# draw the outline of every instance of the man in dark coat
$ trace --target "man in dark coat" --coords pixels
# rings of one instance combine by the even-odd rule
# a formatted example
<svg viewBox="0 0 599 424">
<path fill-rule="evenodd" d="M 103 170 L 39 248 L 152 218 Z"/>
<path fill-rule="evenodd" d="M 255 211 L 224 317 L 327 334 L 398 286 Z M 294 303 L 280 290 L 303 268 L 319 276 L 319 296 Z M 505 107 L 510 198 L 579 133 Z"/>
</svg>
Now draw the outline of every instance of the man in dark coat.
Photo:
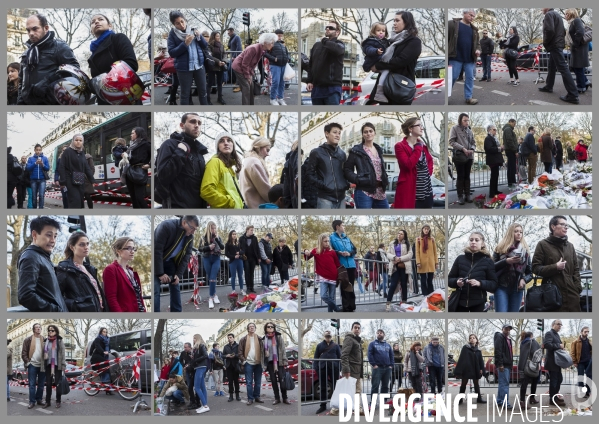
<svg viewBox="0 0 599 424">
<path fill-rule="evenodd" d="M 510 324 L 505 324 L 502 328 L 502 332 L 496 332 L 494 336 L 494 363 L 497 370 L 498 378 L 498 386 L 497 403 L 499 406 L 507 404 L 506 407 L 509 410 L 513 408 L 509 401 L 509 384 L 513 363 L 513 342 L 509 336 L 510 332 L 513 328 Z"/>
<path fill-rule="evenodd" d="M 331 387 L 331 393 L 332 393 L 339 378 L 340 368 L 341 350 L 338 344 L 333 341 L 331 331 L 324 331 L 324 340 L 317 345 L 314 357 L 314 361 L 312 365 L 313 369 L 317 371 L 320 390 L 320 406 L 316 413 L 319 414 L 326 410 L 326 402 L 328 398 L 328 392 L 327 387 Z"/>
<path fill-rule="evenodd" d="M 563 50 L 565 46 L 565 29 L 562 17 L 552 8 L 543 8 L 542 11 L 545 15 L 543 21 L 543 46 L 549 55 L 548 65 L 548 69 L 545 86 L 539 87 L 539 91 L 552 93 L 555 80 L 556 72 L 560 72 L 563 83 L 567 91 L 567 95 L 560 96 L 560 100 L 575 104 L 579 104 L 578 90 L 575 83 L 563 54 Z"/>
<path fill-rule="evenodd" d="M 508 188 L 515 188 L 516 182 L 518 147 L 518 138 L 514 130 L 516 124 L 516 120 L 512 118 L 504 126 L 502 130 L 503 134 L 503 145 L 507 159 L 507 172 Z"/>
<path fill-rule="evenodd" d="M 538 158 L 538 147 L 534 137 L 535 133 L 535 128 L 532 126 L 528 126 L 528 131 L 524 139 L 522 146 L 522 155 L 525 156 L 528 164 L 528 182 L 530 185 L 534 181 L 536 174 L 536 169 Z"/>
<path fill-rule="evenodd" d="M 229 389 L 229 398 L 228 402 L 233 402 L 233 394 L 235 393 L 237 401 L 241 401 L 239 383 L 239 373 L 237 369 L 237 365 L 239 361 L 239 348 L 238 343 L 234 340 L 234 336 L 232 333 L 227 335 L 228 342 L 223 349 L 223 355 L 225 368 Z"/>
<path fill-rule="evenodd" d="M 341 371 L 344 378 L 352 377 L 356 379 L 356 394 L 362 394 L 362 380 L 364 376 L 363 363 L 364 363 L 362 341 L 360 336 L 361 330 L 361 324 L 357 322 L 352 323 L 351 331 L 345 335 L 341 350 Z M 338 409 L 333 408 L 330 413 L 332 415 L 338 415 Z M 360 404 L 360 415 L 364 414 L 362 406 Z"/>
<path fill-rule="evenodd" d="M 248 225 L 245 232 L 239 239 L 239 244 L 240 248 L 243 252 L 245 282 L 249 293 L 256 293 L 254 289 L 254 272 L 257 265 L 261 263 L 261 258 L 259 244 L 257 237 L 254 234 L 254 225 Z"/>
<path fill-rule="evenodd" d="M 483 72 L 483 78 L 479 81 L 491 81 L 491 60 L 495 45 L 494 41 L 488 36 L 488 32 L 485 28 L 483 31 L 483 36 L 480 40 L 480 55 L 482 64 Z"/>
<path fill-rule="evenodd" d="M 546 354 L 544 367 L 549 373 L 549 385 L 550 405 L 553 405 L 561 409 L 560 407 L 564 407 L 566 404 L 564 400 L 556 396 L 560 390 L 560 386 L 563 380 L 562 369 L 555 362 L 555 352 L 565 348 L 558 333 L 561 330 L 562 324 L 561 320 L 557 319 L 552 322 L 551 329 L 545 335 L 543 341 L 543 346 L 547 353 Z"/>
<path fill-rule="evenodd" d="M 342 93 L 343 72 L 345 48 L 345 44 L 338 38 L 341 33 L 341 28 L 338 22 L 333 21 L 326 23 L 325 30 L 325 37 L 315 43 L 310 52 L 310 63 L 307 80 L 307 90 L 311 92 L 312 105 L 339 105 Z"/>
<path fill-rule="evenodd" d="M 532 267 L 533 273 L 543 278 L 543 281 L 549 280 L 556 285 L 562 296 L 562 307 L 556 312 L 580 312 L 580 295 L 582 288 L 577 257 L 573 244 L 568 241 L 567 235 L 568 227 L 566 216 L 555 216 L 551 218 L 549 225 L 550 229 L 550 236 L 538 243 L 535 249 L 532 262 Z"/>
</svg>

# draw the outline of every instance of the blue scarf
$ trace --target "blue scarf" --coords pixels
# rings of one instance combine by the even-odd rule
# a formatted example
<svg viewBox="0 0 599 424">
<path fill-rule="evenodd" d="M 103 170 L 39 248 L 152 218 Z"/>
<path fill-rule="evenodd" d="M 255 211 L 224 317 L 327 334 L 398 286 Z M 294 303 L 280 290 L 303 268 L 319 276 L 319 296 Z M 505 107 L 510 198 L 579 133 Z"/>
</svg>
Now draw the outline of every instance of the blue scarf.
<svg viewBox="0 0 599 424">
<path fill-rule="evenodd" d="M 105 351 L 110 351 L 109 345 L 110 337 L 101 335 L 98 336 L 102 339 L 102 340 L 104 343 L 104 347 Z M 106 354 L 105 357 L 107 356 Z"/>
<path fill-rule="evenodd" d="M 100 45 L 106 38 L 115 33 L 111 30 L 104 31 L 97 39 L 91 42 L 90 47 L 90 51 L 93 53 L 98 49 Z"/>
</svg>

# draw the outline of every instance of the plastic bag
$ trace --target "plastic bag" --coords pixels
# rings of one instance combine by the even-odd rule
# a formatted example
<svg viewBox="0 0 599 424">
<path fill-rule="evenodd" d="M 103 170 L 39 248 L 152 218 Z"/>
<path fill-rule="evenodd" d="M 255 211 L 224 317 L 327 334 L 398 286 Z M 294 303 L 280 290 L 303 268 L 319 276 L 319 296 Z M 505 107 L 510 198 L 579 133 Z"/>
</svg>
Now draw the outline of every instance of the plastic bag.
<svg viewBox="0 0 599 424">
<path fill-rule="evenodd" d="M 295 76 L 295 72 L 288 62 L 285 67 L 284 75 L 283 78 L 285 81 L 289 81 L 293 79 Z"/>
<path fill-rule="evenodd" d="M 210 375 L 208 382 L 208 389 L 215 389 L 215 381 L 212 375 Z"/>
<path fill-rule="evenodd" d="M 334 392 L 333 393 L 330 402 L 331 407 L 339 409 L 340 407 L 340 394 L 346 394 L 350 396 L 351 400 L 345 404 L 347 410 L 353 410 L 353 401 L 356 390 L 356 383 L 357 379 L 350 377 L 349 378 L 343 377 L 337 381 Z"/>
</svg>

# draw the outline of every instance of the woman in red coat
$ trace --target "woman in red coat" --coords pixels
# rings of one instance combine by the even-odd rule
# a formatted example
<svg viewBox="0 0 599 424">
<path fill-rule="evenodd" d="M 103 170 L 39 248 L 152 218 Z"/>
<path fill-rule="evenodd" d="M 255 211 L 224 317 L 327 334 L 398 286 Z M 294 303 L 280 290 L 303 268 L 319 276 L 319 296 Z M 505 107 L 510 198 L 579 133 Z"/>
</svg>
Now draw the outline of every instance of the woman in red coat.
<svg viewBox="0 0 599 424">
<path fill-rule="evenodd" d="M 406 136 L 402 141 L 395 144 L 395 154 L 398 161 L 400 171 L 395 196 L 394 208 L 399 209 L 429 209 L 433 207 L 433 194 L 431 181 L 430 177 L 433 172 L 433 159 L 423 141 L 419 138 L 423 132 L 421 122 L 419 118 L 413 117 L 406 120 L 402 125 L 402 131 Z"/>
<path fill-rule="evenodd" d="M 575 152 L 576 158 L 578 162 L 586 162 L 588 157 L 588 148 L 589 147 L 584 144 L 584 140 L 580 139 L 574 150 Z"/>
<path fill-rule="evenodd" d="M 112 249 L 115 254 L 117 259 L 111 264 L 106 267 L 103 273 L 104 287 L 105 295 L 111 312 L 147 312 L 144 304 L 140 279 L 138 275 L 128 264 L 134 257 L 137 248 L 134 241 L 128 237 L 119 237 L 112 245 Z"/>
</svg>

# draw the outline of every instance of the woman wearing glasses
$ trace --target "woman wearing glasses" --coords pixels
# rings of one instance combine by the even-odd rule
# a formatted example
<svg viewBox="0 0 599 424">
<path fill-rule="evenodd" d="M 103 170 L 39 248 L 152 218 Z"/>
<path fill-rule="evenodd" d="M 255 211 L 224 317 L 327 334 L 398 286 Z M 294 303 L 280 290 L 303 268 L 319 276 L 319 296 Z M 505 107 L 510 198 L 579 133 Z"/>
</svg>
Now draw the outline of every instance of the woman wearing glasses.
<svg viewBox="0 0 599 424">
<path fill-rule="evenodd" d="M 433 194 L 431 180 L 431 176 L 433 172 L 433 159 L 421 138 L 423 132 L 421 120 L 416 117 L 411 117 L 404 122 L 401 127 L 405 137 L 401 142 L 395 144 L 395 155 L 398 161 L 400 170 L 395 195 L 394 208 L 401 209 L 422 209 L 426 208 L 431 209 L 433 206 Z"/>
<path fill-rule="evenodd" d="M 89 350 L 91 357 L 90 361 L 92 365 L 92 369 L 95 371 L 101 371 L 101 377 L 100 382 L 104 384 L 110 384 L 111 382 L 110 368 L 108 363 L 104 363 L 109 360 L 110 350 L 110 339 L 108 336 L 107 328 L 101 327 L 98 335 L 94 340 L 92 345 Z M 113 395 L 112 390 L 105 390 L 106 395 Z"/>
<path fill-rule="evenodd" d="M 323 233 L 318 236 L 318 247 L 311 250 L 304 250 L 305 259 L 308 260 L 313 257 L 315 261 L 315 284 L 320 283 L 321 300 L 328 305 L 328 312 L 341 312 L 336 303 L 336 290 L 337 270 L 341 265 L 336 252 L 331 248 L 329 234 Z"/>
<path fill-rule="evenodd" d="M 129 264 L 134 258 L 137 248 L 134 240 L 128 237 L 120 237 L 111 246 L 116 258 L 113 263 L 107 266 L 103 272 L 104 286 L 106 297 L 110 311 L 115 312 L 146 312 L 139 275 L 133 269 Z"/>
<path fill-rule="evenodd" d="M 85 259 L 89 256 L 90 244 L 88 236 L 84 232 L 78 231 L 70 236 L 64 251 L 65 259 L 58 264 L 57 271 L 57 277 L 61 291 L 69 312 L 105 312 L 109 311 L 105 296 L 99 279 L 97 275 L 97 270 Z"/>
<path fill-rule="evenodd" d="M 270 203 L 268 193 L 271 188 L 268 171 L 266 165 L 265 160 L 268 156 L 271 149 L 271 141 L 264 137 L 260 137 L 252 142 L 251 150 L 247 153 L 243 162 L 242 171 L 240 175 L 240 184 L 243 198 L 249 208 L 258 208 L 261 204 Z"/>
<path fill-rule="evenodd" d="M 59 334 L 58 326 L 50 325 L 47 328 L 47 337 L 44 342 L 43 351 L 44 364 L 46 379 L 46 403 L 42 406 L 43 410 L 51 406 L 52 386 L 56 385 L 56 401 L 55 408 L 61 408 L 61 392 L 59 383 L 66 369 L 65 350 L 62 337 Z"/>
<path fill-rule="evenodd" d="M 283 380 L 285 373 L 285 368 L 288 364 L 286 353 L 285 343 L 281 333 L 276 330 L 276 325 L 272 322 L 267 322 L 264 327 L 264 337 L 262 357 L 270 377 L 275 399 L 273 405 L 281 404 L 281 394 L 283 403 L 290 405 L 287 395 Z"/>
</svg>

